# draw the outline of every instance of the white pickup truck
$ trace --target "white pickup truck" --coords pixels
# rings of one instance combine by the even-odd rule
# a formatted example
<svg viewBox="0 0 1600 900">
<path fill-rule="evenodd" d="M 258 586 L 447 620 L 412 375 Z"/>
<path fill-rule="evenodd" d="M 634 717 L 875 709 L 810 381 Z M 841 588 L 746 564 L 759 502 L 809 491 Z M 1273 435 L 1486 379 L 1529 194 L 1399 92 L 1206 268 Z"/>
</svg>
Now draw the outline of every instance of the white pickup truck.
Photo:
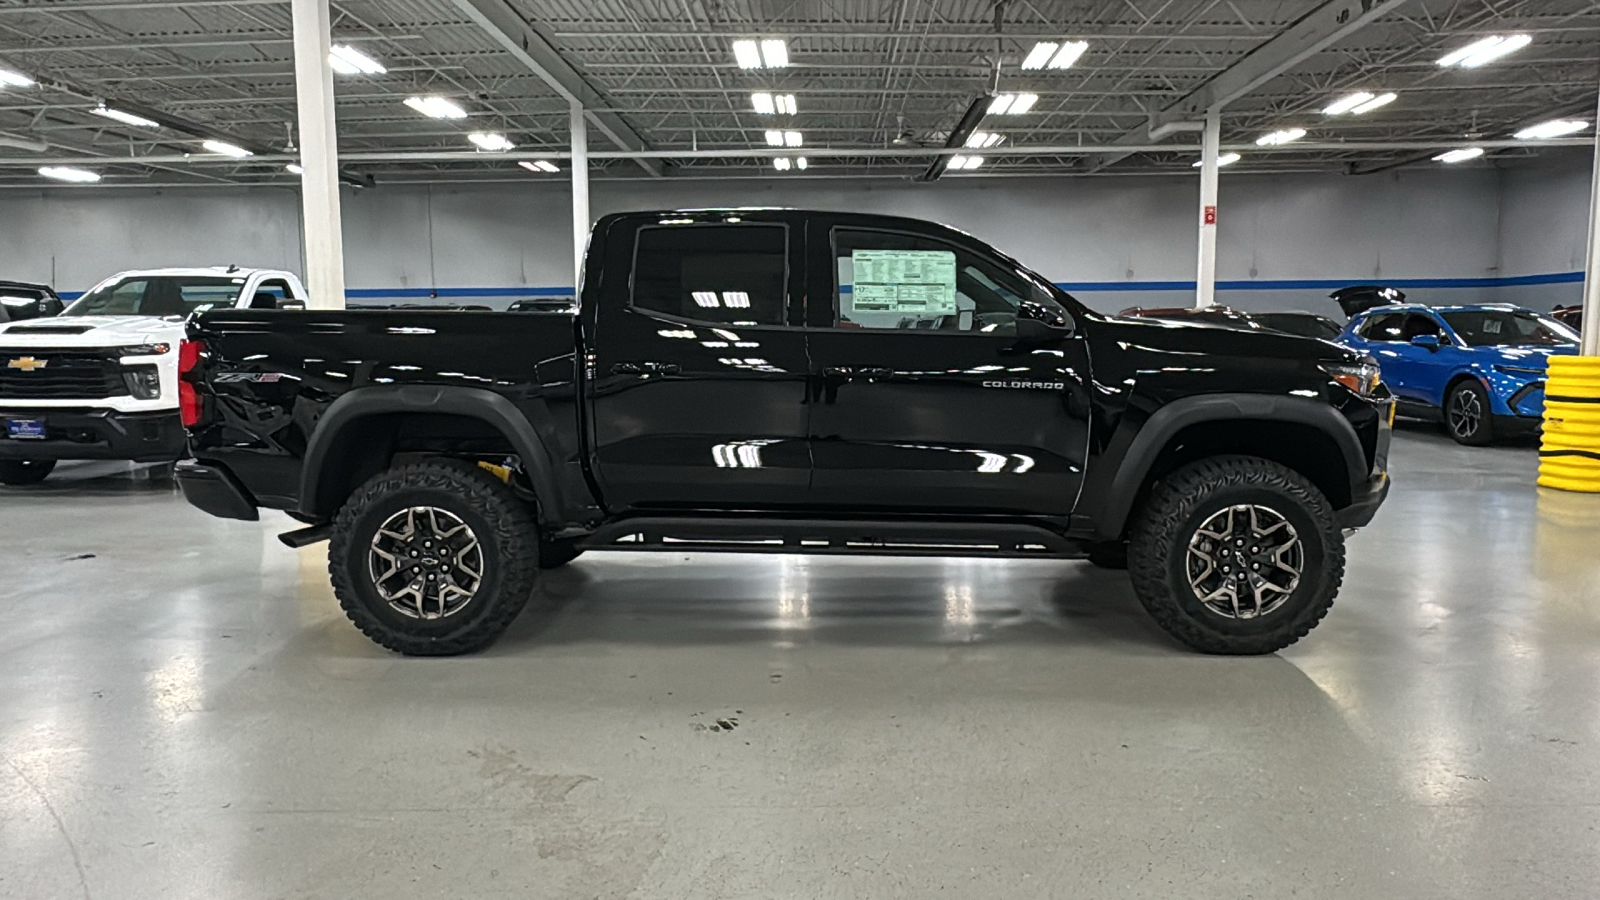
<svg viewBox="0 0 1600 900">
<path fill-rule="evenodd" d="M 55 317 L 0 325 L 0 484 L 24 485 L 42 482 L 60 460 L 123 459 L 138 462 L 174 461 L 183 454 L 185 438 L 179 415 L 178 357 L 186 320 L 192 313 L 215 309 L 304 309 L 307 295 L 300 279 L 287 271 L 232 267 L 180 268 L 122 272 L 101 282 Z"/>
</svg>

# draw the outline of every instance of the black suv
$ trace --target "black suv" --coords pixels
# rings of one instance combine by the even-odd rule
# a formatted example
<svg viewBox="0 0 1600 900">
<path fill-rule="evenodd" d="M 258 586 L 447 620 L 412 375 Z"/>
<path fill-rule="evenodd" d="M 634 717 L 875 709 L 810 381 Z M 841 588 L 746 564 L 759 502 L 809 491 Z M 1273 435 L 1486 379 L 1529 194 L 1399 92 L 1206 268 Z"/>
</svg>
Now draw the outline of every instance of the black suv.
<svg viewBox="0 0 1600 900">
<path fill-rule="evenodd" d="M 182 366 L 192 460 L 178 474 L 188 500 L 214 515 L 254 520 L 259 506 L 285 510 L 310 526 L 283 536 L 293 546 L 331 537 L 330 570 L 338 600 L 358 627 L 381 645 L 411 655 L 455 654 L 488 646 L 527 603 L 539 573 L 593 549 L 1075 558 L 1131 569 L 1137 595 L 1162 627 L 1189 646 L 1211 653 L 1270 653 L 1302 637 L 1327 613 L 1344 573 L 1344 531 L 1368 523 L 1385 495 L 1391 402 L 1372 363 L 1324 342 L 1282 334 L 1104 317 L 971 235 L 923 221 L 850 213 L 732 209 L 607 215 L 593 228 L 578 305 L 574 312 L 207 312 L 191 323 Z"/>
</svg>

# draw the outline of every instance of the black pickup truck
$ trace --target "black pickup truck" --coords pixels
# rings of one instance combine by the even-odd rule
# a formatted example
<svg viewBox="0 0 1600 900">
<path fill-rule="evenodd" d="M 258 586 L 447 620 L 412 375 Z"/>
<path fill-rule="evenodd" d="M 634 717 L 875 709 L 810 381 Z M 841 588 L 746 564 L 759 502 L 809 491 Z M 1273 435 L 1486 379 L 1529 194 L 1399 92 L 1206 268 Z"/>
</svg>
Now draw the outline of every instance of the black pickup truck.
<svg viewBox="0 0 1600 900">
<path fill-rule="evenodd" d="M 359 629 L 383 646 L 412 655 L 460 654 L 490 645 L 530 599 L 539 573 L 591 550 L 644 550 L 1074 558 L 1130 569 L 1137 597 L 1176 639 L 1207 653 L 1273 652 L 1301 638 L 1327 613 L 1344 573 L 1344 531 L 1367 524 L 1386 495 L 1391 401 L 1372 363 L 1327 342 L 1280 334 L 1104 317 L 971 235 L 924 221 L 853 213 L 727 209 L 616 214 L 600 219 L 592 234 L 575 312 L 209 312 L 192 321 L 181 359 L 184 411 L 193 457 L 177 473 L 189 501 L 216 516 L 255 520 L 259 506 L 284 510 L 309 526 L 283 536 L 293 546 L 330 538 L 330 573 L 338 600 Z"/>
</svg>

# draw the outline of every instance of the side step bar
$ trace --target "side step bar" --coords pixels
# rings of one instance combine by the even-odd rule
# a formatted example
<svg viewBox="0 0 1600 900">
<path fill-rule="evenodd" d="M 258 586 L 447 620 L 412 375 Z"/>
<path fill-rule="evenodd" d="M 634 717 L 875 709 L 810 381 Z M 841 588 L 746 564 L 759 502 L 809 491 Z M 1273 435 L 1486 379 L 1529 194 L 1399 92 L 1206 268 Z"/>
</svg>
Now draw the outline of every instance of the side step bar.
<svg viewBox="0 0 1600 900">
<path fill-rule="evenodd" d="M 1041 526 L 1014 522 L 987 523 L 887 520 L 854 520 L 828 521 L 770 518 L 662 516 L 633 518 L 607 524 L 577 542 L 582 550 L 679 551 L 786 553 L 845 555 L 954 556 L 1066 559 L 1079 559 L 1087 555 L 1087 545 Z"/>
</svg>

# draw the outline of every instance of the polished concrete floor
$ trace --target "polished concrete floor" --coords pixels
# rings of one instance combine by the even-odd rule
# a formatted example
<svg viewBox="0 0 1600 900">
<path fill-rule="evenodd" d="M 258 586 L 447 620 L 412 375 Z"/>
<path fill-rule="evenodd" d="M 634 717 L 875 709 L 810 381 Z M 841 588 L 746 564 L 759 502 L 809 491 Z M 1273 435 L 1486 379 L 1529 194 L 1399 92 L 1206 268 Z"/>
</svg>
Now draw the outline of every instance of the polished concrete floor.
<svg viewBox="0 0 1600 900">
<path fill-rule="evenodd" d="M 1123 576 L 1076 563 L 653 555 L 587 557 L 546 581 L 550 612 L 524 616 L 494 650 L 473 658 L 413 661 L 381 652 L 347 624 L 331 597 L 320 547 L 290 552 L 273 539 L 288 521 L 219 522 L 187 507 L 167 483 L 106 464 L 71 466 L 39 489 L 0 491 L 0 896 L 28 898 L 573 898 L 1148 897 L 1487 898 L 1600 896 L 1600 498 L 1536 491 L 1531 445 L 1461 449 L 1426 427 L 1396 437 L 1394 494 L 1374 526 L 1352 539 L 1347 583 L 1328 620 L 1303 643 L 1273 658 L 1211 659 L 1178 649 L 1145 620 Z"/>
</svg>

